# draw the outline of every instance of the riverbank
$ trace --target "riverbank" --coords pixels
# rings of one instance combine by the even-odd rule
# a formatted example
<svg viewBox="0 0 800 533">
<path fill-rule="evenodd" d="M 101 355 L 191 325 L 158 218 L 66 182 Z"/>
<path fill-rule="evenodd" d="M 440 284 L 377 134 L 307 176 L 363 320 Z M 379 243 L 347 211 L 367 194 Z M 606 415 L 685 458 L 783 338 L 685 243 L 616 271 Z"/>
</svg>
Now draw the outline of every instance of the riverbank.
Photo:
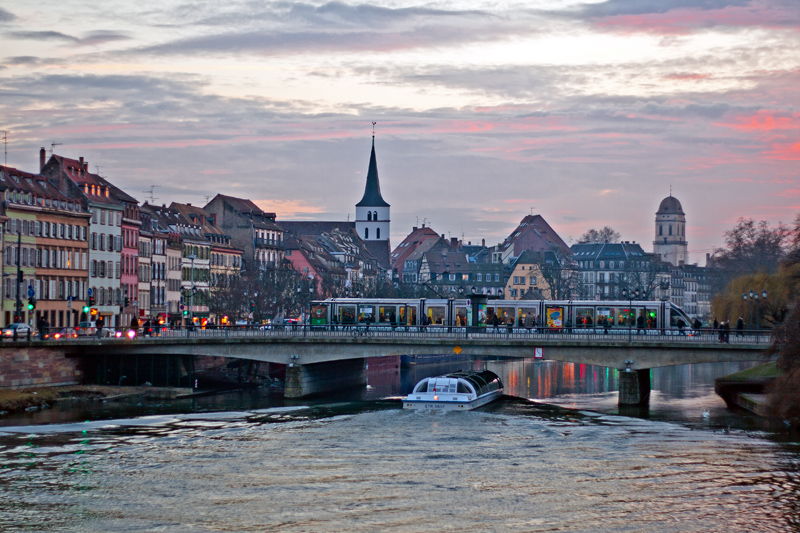
<svg viewBox="0 0 800 533">
<path fill-rule="evenodd" d="M 185 388 L 136 387 L 87 385 L 74 385 L 61 387 L 12 389 L 0 389 L 0 415 L 31 410 L 46 409 L 59 401 L 74 400 L 110 401 L 137 396 L 149 398 L 175 398 L 191 394 L 193 389 Z"/>
<path fill-rule="evenodd" d="M 736 408 L 743 409 L 759 416 L 766 417 L 770 416 L 768 388 L 782 374 L 775 361 L 761 365 L 719 378 L 715 379 L 715 392 L 724 399 L 729 408 Z"/>
</svg>

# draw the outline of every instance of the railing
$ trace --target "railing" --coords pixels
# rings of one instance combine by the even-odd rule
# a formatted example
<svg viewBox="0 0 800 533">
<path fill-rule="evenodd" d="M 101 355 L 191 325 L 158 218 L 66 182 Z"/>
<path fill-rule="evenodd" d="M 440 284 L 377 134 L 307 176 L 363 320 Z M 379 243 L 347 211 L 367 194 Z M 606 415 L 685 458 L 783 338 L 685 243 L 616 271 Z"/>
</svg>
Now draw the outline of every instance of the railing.
<svg viewBox="0 0 800 533">
<path fill-rule="evenodd" d="M 683 343 L 763 344 L 767 345 L 771 339 L 772 330 L 736 330 L 725 332 L 708 328 L 695 329 L 651 329 L 639 328 L 567 327 L 563 328 L 500 326 L 461 327 L 436 325 L 420 326 L 362 324 L 340 325 L 311 325 L 298 323 L 278 325 L 208 326 L 182 326 L 139 328 L 135 330 L 127 328 L 116 329 L 104 328 L 98 333 L 95 328 L 80 330 L 51 328 L 44 340 L 53 340 L 56 333 L 60 333 L 57 340 L 71 340 L 93 338 L 111 341 L 135 342 L 142 339 L 221 338 L 273 338 L 366 339 L 431 339 L 454 340 L 464 339 L 487 340 L 549 340 L 572 341 L 583 343 L 654 343 L 658 342 Z M 40 340 L 39 331 L 32 333 L 31 340 Z M 19 341 L 26 341 L 28 337 L 21 335 Z M 11 337 L 2 336 L 4 341 L 10 341 Z"/>
</svg>

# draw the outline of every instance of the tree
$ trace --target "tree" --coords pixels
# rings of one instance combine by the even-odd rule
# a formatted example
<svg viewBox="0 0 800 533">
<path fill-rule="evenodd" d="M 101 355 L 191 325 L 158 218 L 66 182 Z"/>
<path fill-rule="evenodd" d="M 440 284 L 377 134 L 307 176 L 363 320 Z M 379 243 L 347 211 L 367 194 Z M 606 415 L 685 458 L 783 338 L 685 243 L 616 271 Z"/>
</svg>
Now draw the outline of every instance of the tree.
<svg viewBox="0 0 800 533">
<path fill-rule="evenodd" d="M 739 316 L 743 317 L 745 324 L 749 324 L 773 327 L 784 322 L 789 311 L 792 281 L 800 269 L 800 265 L 785 265 L 780 268 L 778 272 L 771 274 L 762 272 L 738 277 L 732 280 L 724 290 L 715 295 L 712 301 L 712 314 L 722 320 L 736 321 Z M 757 308 L 749 294 L 752 289 L 759 297 Z M 762 291 L 768 291 L 766 300 L 761 295 Z M 743 299 L 744 294 L 748 296 L 747 300 Z"/>
<path fill-rule="evenodd" d="M 777 271 L 780 264 L 786 258 L 792 244 L 793 232 L 783 224 L 772 227 L 765 221 L 756 222 L 752 219 L 740 218 L 735 227 L 725 233 L 725 247 L 716 249 L 708 264 L 712 271 L 712 293 L 722 292 L 735 278 L 761 272 L 769 274 Z M 800 225 L 800 218 L 795 222 Z"/>
<path fill-rule="evenodd" d="M 604 243 L 614 243 L 618 242 L 622 235 L 609 226 L 605 226 L 600 231 L 593 228 L 589 230 L 578 238 L 578 244 Z"/>
</svg>

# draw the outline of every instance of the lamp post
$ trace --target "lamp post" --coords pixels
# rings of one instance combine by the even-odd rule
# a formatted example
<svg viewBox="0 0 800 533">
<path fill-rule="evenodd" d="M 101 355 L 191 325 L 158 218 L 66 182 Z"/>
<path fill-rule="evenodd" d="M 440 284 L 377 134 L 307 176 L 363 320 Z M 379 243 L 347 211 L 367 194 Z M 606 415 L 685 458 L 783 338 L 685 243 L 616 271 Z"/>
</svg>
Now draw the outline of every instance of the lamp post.
<svg viewBox="0 0 800 533">
<path fill-rule="evenodd" d="M 197 257 L 195 254 L 191 254 L 187 257 L 191 260 L 191 280 L 190 311 L 190 324 L 194 327 L 194 319 L 193 315 L 194 309 L 194 298 L 195 294 L 194 277 L 194 262 Z"/>
<path fill-rule="evenodd" d="M 750 289 L 749 293 L 745 293 L 742 295 L 745 302 L 750 301 L 749 307 L 750 315 L 749 325 L 750 329 L 754 329 L 753 312 L 753 305 L 755 305 L 755 328 L 757 331 L 760 327 L 759 304 L 759 293 Z M 766 290 L 763 290 L 761 294 L 762 299 L 766 300 L 768 294 Z"/>
<path fill-rule="evenodd" d="M 632 303 L 633 299 L 638 299 L 640 293 L 638 289 L 631 291 L 627 289 L 622 289 L 622 294 L 623 298 L 629 299 L 628 317 L 629 341 L 630 343 L 632 340 L 632 325 L 631 321 L 634 317 L 634 313 L 632 309 Z"/>
<path fill-rule="evenodd" d="M 18 223 L 17 228 L 18 235 L 17 252 L 17 276 L 16 289 L 15 322 L 22 322 L 22 313 L 21 309 L 22 305 L 21 294 L 22 274 L 21 265 L 21 231 Z"/>
</svg>

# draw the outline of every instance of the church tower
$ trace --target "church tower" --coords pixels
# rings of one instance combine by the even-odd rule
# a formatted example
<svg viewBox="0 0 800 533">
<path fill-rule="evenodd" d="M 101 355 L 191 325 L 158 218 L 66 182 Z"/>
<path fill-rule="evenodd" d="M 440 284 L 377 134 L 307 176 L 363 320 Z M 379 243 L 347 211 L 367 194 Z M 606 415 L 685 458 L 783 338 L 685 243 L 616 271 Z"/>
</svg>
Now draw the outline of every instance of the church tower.
<svg viewBox="0 0 800 533">
<path fill-rule="evenodd" d="M 685 233 L 685 214 L 679 201 L 671 195 L 663 199 L 656 214 L 655 223 L 655 240 L 653 244 L 653 251 L 663 261 L 668 262 L 675 266 L 681 266 L 688 263 L 687 243 Z"/>
<path fill-rule="evenodd" d="M 361 201 L 356 204 L 356 219 L 355 224 L 357 233 L 367 244 L 368 248 L 378 259 L 382 266 L 387 265 L 389 260 L 390 246 L 390 205 L 382 197 L 380 188 L 373 135 L 372 142 L 372 148 L 370 157 L 365 190 Z"/>
</svg>

